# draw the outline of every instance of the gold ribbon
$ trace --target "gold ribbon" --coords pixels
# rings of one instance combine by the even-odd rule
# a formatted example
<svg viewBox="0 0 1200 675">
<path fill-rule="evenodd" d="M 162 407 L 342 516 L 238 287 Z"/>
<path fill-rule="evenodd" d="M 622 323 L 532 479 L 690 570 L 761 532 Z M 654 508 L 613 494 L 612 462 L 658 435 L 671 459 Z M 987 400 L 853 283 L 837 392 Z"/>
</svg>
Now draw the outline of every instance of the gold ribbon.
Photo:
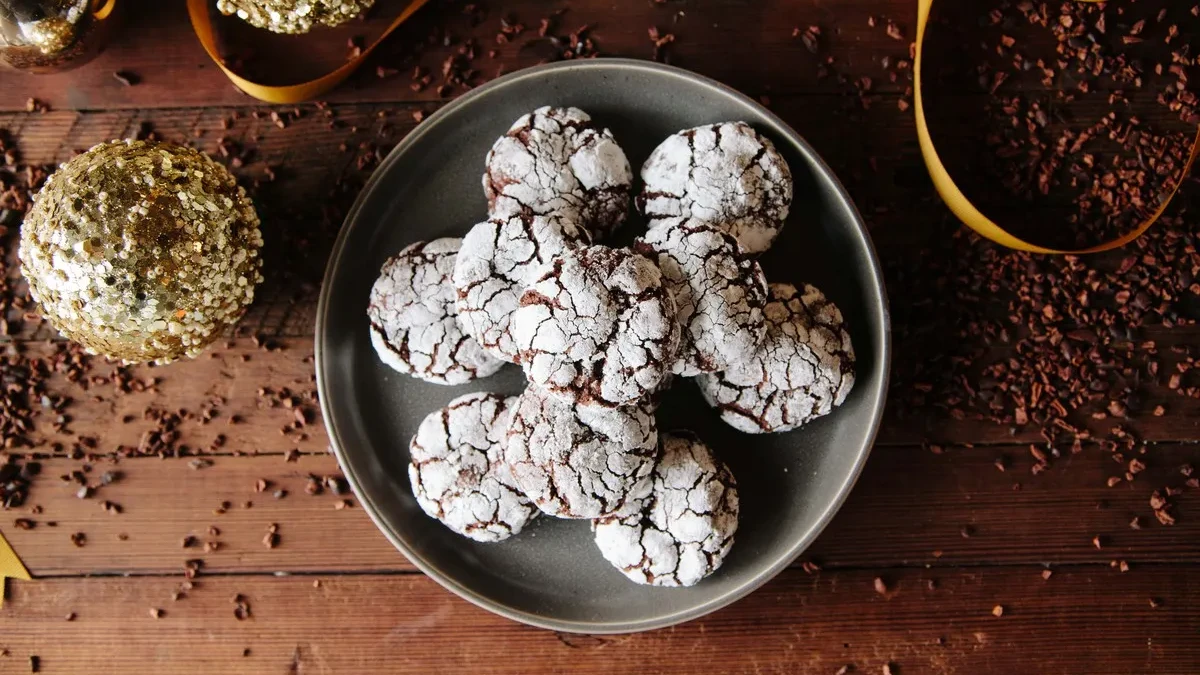
<svg viewBox="0 0 1200 675">
<path fill-rule="evenodd" d="M 238 75 L 226 66 L 217 48 L 214 28 L 209 13 L 210 0 L 188 0 L 187 5 L 192 25 L 201 44 L 210 57 L 231 81 L 240 89 L 251 96 L 269 103 L 280 104 L 290 104 L 317 97 L 327 92 L 343 81 L 362 65 L 375 48 L 429 0 L 412 0 L 375 41 L 368 46 L 358 55 L 328 74 L 313 80 L 291 85 L 273 86 L 252 82 Z"/>
<path fill-rule="evenodd" d="M 1200 129 L 1192 145 L 1188 159 L 1177 181 L 1170 188 L 1153 215 L 1129 232 L 1114 240 L 1085 249 L 1075 250 L 1060 250 L 1043 247 L 1025 241 L 1013 235 L 981 213 L 967 198 L 954 182 L 941 160 L 933 144 L 925 117 L 921 81 L 923 41 L 933 0 L 918 0 L 918 14 L 916 34 L 914 69 L 914 113 L 921 152 L 935 188 L 952 212 L 965 224 L 984 237 L 1009 248 L 1038 253 L 1061 254 L 1078 254 L 1099 252 L 1121 247 L 1137 238 L 1159 219 L 1190 171 L 1200 151 Z M 1099 2 L 1104 0 L 1076 0 L 1082 2 Z"/>
<path fill-rule="evenodd" d="M 115 8 L 116 0 L 94 0 L 91 4 L 93 17 L 96 20 L 102 21 L 107 19 Z"/>
<path fill-rule="evenodd" d="M 28 581 L 32 579 L 30 574 L 2 534 L 0 532 L 0 608 L 4 602 L 6 579 L 10 578 Z"/>
</svg>

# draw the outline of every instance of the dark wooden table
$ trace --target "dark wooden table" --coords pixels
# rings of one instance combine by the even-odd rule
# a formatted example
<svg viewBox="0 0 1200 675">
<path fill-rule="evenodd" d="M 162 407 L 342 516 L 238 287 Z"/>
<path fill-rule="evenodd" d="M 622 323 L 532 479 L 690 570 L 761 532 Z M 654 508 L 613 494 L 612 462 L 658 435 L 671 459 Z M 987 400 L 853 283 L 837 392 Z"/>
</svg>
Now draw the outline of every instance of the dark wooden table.
<svg viewBox="0 0 1200 675">
<path fill-rule="evenodd" d="M 1094 444 L 1032 473 L 1035 432 L 937 412 L 889 420 L 850 500 L 802 561 L 728 609 L 675 628 L 628 636 L 578 636 L 532 629 L 478 610 L 418 573 L 379 533 L 351 496 L 311 490 L 312 479 L 339 475 L 316 409 L 312 354 L 313 315 L 324 260 L 345 208 L 378 156 L 463 87 L 439 88 L 443 63 L 469 39 L 475 39 L 474 84 L 545 58 L 554 44 L 537 36 L 539 19 L 562 7 L 548 33 L 565 38 L 582 25 L 603 55 L 652 58 L 656 51 L 649 29 L 676 36 L 658 55 L 759 97 L 813 143 L 843 178 L 866 215 L 881 255 L 892 267 L 925 264 L 917 252 L 946 233 L 946 214 L 924 178 L 903 78 L 892 83 L 880 59 L 906 57 L 916 10 L 912 0 L 569 0 L 498 0 L 465 12 L 464 3 L 436 0 L 390 40 L 375 60 L 321 105 L 265 106 L 235 90 L 202 52 L 180 2 L 126 2 L 135 12 L 113 45 L 97 60 L 74 72 L 42 77 L 0 72 L 0 120 L 29 164 L 54 164 L 100 141 L 146 133 L 195 145 L 227 161 L 254 191 L 267 238 L 265 283 L 260 298 L 236 333 L 196 361 L 124 371 L 136 379 L 154 378 L 152 390 L 125 394 L 113 385 L 114 366 L 92 358 L 83 384 L 55 373 L 48 388 L 72 398 L 62 433 L 42 423 L 34 435 L 42 466 L 26 505 L 3 513 L 0 526 L 38 580 L 12 583 L 0 617 L 0 672 L 28 672 L 32 655 L 45 673 L 764 673 L 967 673 L 1200 673 L 1200 526 L 1194 494 L 1177 496 L 1174 527 L 1158 524 L 1147 501 L 1152 487 L 1181 484 L 1179 466 L 1200 462 L 1200 409 L 1195 401 L 1152 388 L 1148 407 L 1166 402 L 1167 415 L 1136 420 L 1149 466 L 1134 482 L 1107 483 L 1123 469 Z M 177 428 L 189 456 L 118 458 L 119 445 L 136 446 L 155 424 L 143 418 L 148 408 L 191 413 Z M 324 34 L 278 78 L 345 56 L 347 38 L 378 30 L 379 19 Z M 18 334 L 0 339 L 33 354 L 63 353 L 48 326 L 29 320 Z M 59 477 L 86 467 L 91 478 L 115 470 L 119 479 L 85 499 Z M 1195 343 L 1199 332 L 1186 328 L 1152 334 L 1163 344 Z M 829 56 L 850 83 L 819 75 L 819 63 Z M 525 33 L 498 43 L 502 22 L 524 22 Z M 801 35 L 819 25 L 821 56 L 810 53 Z M 872 77 L 870 106 L 863 108 L 853 82 Z M 432 85 L 415 89 L 410 74 L 416 65 L 433 74 Z M 86 436 L 97 440 L 87 457 L 72 458 L 71 448 Z M 49 105 L 50 112 L 25 112 L 30 97 Z M 262 544 L 271 524 L 278 525 L 278 546 Z M 16 517 L 36 521 L 33 530 L 13 527 Z M 895 21 L 904 39 L 888 36 L 887 19 Z M 117 80 L 115 71 L 135 75 L 134 87 Z M 894 308 L 912 300 L 892 292 Z M 201 559 L 194 579 L 184 571 Z"/>
</svg>

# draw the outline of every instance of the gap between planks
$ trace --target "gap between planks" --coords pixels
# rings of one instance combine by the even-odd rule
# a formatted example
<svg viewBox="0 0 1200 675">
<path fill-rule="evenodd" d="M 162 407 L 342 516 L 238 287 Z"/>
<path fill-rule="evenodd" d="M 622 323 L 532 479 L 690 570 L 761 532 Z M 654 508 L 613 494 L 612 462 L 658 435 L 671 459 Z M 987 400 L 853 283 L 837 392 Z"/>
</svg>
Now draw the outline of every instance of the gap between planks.
<svg viewBox="0 0 1200 675">
<path fill-rule="evenodd" d="M 555 672 L 595 675 L 629 672 L 676 674 L 708 672 L 832 673 L 848 663 L 861 673 L 880 673 L 887 662 L 901 672 L 957 672 L 983 675 L 1034 672 L 1044 675 L 1087 672 L 1191 672 L 1200 655 L 1197 575 L 1190 569 L 1158 568 L 1123 575 L 1095 569 L 1064 569 L 1046 581 L 1034 570 L 1001 568 L 957 572 L 908 570 L 885 576 L 887 593 L 875 591 L 872 571 L 812 576 L 790 569 L 744 599 L 710 615 L 673 628 L 637 634 L 605 636 L 570 635 L 523 626 L 470 605 L 420 575 L 304 578 L 205 578 L 184 598 L 171 602 L 177 579 L 61 579 L 12 584 L 0 646 L 11 653 L 0 667 L 22 667 L 30 654 L 39 656 L 45 672 L 95 672 L 98 658 L 110 672 L 182 673 L 351 672 L 362 675 L 393 672 L 505 674 Z M 250 618 L 241 622 L 233 615 L 237 596 L 252 609 Z"/>
</svg>

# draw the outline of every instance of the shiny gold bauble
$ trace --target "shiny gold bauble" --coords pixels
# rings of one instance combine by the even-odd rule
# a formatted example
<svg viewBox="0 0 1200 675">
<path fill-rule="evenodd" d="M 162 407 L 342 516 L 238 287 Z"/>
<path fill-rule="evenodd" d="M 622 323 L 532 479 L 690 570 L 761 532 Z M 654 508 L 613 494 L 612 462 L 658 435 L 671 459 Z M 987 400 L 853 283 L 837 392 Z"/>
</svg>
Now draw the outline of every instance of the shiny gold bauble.
<svg viewBox="0 0 1200 675">
<path fill-rule="evenodd" d="M 65 51 L 76 39 L 76 24 L 63 17 L 52 17 L 34 23 L 29 30 L 29 37 L 31 45 L 37 48 L 42 54 L 51 55 Z"/>
<path fill-rule="evenodd" d="M 0 0 L 0 63 L 31 73 L 57 72 L 82 65 L 98 54 L 105 47 L 119 22 L 122 7 L 130 0 Z"/>
<path fill-rule="evenodd" d="M 278 33 L 307 33 L 316 25 L 337 26 L 358 17 L 373 5 L 376 0 L 217 0 L 217 9 L 227 15 L 236 15 L 252 25 Z"/>
<path fill-rule="evenodd" d="M 95 353 L 128 362 L 165 362 L 184 356 L 194 356 L 236 322 L 253 299 L 256 285 L 261 281 L 261 234 L 254 206 L 227 169 L 199 151 L 165 142 L 115 141 L 101 144 L 65 163 L 47 181 L 22 225 L 20 258 L 31 293 L 46 317 L 61 333 Z"/>
</svg>

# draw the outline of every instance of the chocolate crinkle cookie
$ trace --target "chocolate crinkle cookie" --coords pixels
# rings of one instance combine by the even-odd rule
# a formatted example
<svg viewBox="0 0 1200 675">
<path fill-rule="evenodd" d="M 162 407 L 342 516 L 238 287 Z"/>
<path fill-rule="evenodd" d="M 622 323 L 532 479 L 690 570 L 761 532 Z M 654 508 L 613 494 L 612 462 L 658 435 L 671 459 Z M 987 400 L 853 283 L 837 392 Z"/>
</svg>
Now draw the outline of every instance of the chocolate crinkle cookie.
<svg viewBox="0 0 1200 675">
<path fill-rule="evenodd" d="M 735 237 L 745 252 L 755 254 L 767 251 L 781 230 L 788 214 L 793 194 L 792 176 L 786 161 L 770 141 L 744 122 L 726 122 L 682 131 L 668 138 L 656 148 L 642 167 L 641 176 L 645 186 L 638 200 L 639 207 L 650 221 L 652 229 L 660 219 L 691 218 L 712 223 Z"/>
<path fill-rule="evenodd" d="M 719 411 L 723 420 L 741 431 L 755 433 L 789 431 L 830 412 L 844 401 L 854 385 L 854 352 L 839 309 L 815 287 L 806 284 L 802 291 L 789 284 L 770 284 L 770 296 L 765 312 L 767 319 L 767 336 L 754 357 L 718 373 L 699 375 L 696 380 L 706 400 Z"/>
<path fill-rule="evenodd" d="M 758 263 L 740 252 L 736 240 L 730 235 L 708 224 L 692 219 L 654 227 L 635 244 L 635 249 L 655 258 L 677 305 L 677 321 L 681 327 L 680 350 L 672 368 L 674 373 L 685 376 L 718 371 L 751 358 L 764 337 L 766 325 L 763 309 L 766 302 L 767 286 L 765 277 Z"/>
<path fill-rule="evenodd" d="M 663 282 L 660 270 L 650 258 L 630 250 L 591 246 L 566 251 L 552 262 L 549 269 L 525 291 L 510 324 L 520 363 L 530 381 L 569 402 L 610 408 L 633 402 L 658 389 L 675 357 L 680 337 L 675 301 Z"/>
<path fill-rule="evenodd" d="M 464 238 L 458 254 L 453 276 L 458 320 L 465 331 L 493 356 L 511 362 L 516 362 L 516 350 L 510 331 L 510 317 L 518 307 L 520 296 L 526 286 L 544 272 L 548 263 L 568 248 L 587 244 L 590 238 L 586 231 L 572 222 L 553 216 L 538 216 L 526 209 L 504 216 L 495 216 L 474 226 Z"/>
<path fill-rule="evenodd" d="M 490 355 L 460 327 L 455 315 L 455 293 L 451 280 L 461 239 L 443 238 L 428 242 L 414 243 L 386 262 L 371 290 L 368 308 L 371 342 L 381 360 L 396 370 L 437 384 L 456 385 L 495 373 L 505 363 Z"/>
<path fill-rule="evenodd" d="M 593 521 L 594 540 L 605 559 L 636 583 L 669 587 L 694 585 L 718 569 L 732 547 L 739 517 L 739 502 L 735 478 L 727 467 L 714 457 L 710 449 L 691 432 L 673 432 L 660 435 L 661 454 L 648 485 L 642 488 L 646 495 L 615 515 Z"/>
<path fill-rule="evenodd" d="M 657 454 L 658 435 L 654 416 L 643 403 L 613 409 L 579 406 L 565 402 L 534 386 L 529 386 L 516 403 L 507 431 L 504 459 L 522 490 L 544 513 L 563 518 L 595 518 L 613 513 L 625 506 L 632 490 L 651 473 Z"/>
<path fill-rule="evenodd" d="M 502 441 L 516 398 L 507 399 L 492 393 L 480 392 L 459 397 L 423 420 L 410 444 L 409 476 L 414 495 L 423 511 L 457 533 L 481 542 L 500 541 L 518 533 L 537 514 L 537 510 L 516 485 L 508 466 L 502 460 Z"/>
<path fill-rule="evenodd" d="M 496 141 L 487 156 L 483 185 L 489 206 L 489 213 L 502 215 L 520 208 L 527 208 L 539 214 L 559 213 L 577 219 L 599 240 L 619 228 L 627 218 L 632 180 L 632 170 L 624 152 L 607 129 L 597 127 L 586 112 L 575 108 L 542 107 L 518 119 L 506 134 Z"/>
</svg>

